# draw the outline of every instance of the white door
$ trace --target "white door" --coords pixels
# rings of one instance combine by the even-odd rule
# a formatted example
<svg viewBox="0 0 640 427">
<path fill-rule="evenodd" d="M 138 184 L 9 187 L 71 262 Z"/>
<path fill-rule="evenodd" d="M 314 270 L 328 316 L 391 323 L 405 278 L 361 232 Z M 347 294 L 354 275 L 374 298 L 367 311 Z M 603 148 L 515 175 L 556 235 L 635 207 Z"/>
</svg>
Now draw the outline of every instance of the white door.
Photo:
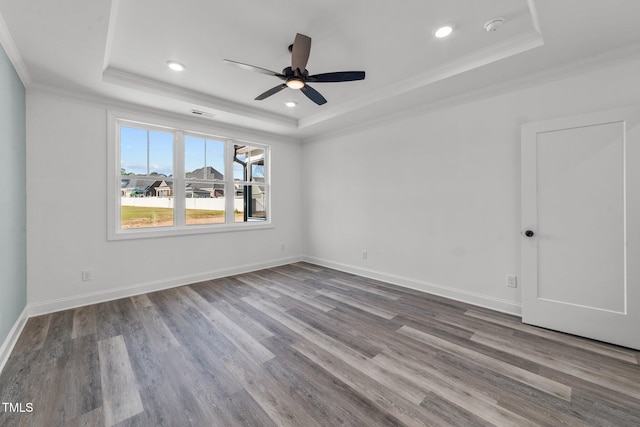
<svg viewBox="0 0 640 427">
<path fill-rule="evenodd" d="M 523 322 L 633 348 L 640 348 L 640 108 L 630 108 L 575 117 L 527 124 L 522 129 L 522 296 Z"/>
</svg>

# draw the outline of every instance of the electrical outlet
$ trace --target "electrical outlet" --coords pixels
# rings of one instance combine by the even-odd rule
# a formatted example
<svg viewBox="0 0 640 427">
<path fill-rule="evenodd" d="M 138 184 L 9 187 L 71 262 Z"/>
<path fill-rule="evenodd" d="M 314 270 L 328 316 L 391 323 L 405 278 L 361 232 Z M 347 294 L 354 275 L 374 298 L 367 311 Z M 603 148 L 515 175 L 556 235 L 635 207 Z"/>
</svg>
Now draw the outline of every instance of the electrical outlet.
<svg viewBox="0 0 640 427">
<path fill-rule="evenodd" d="M 506 286 L 512 288 L 517 288 L 517 276 L 515 275 L 507 275 L 506 278 Z"/>
<path fill-rule="evenodd" d="M 92 279 L 92 271 L 90 270 L 82 270 L 82 281 L 91 281 Z"/>
<path fill-rule="evenodd" d="M 368 255 L 368 254 L 367 250 L 363 250 L 362 253 L 362 259 L 365 260 L 367 259 Z"/>
<path fill-rule="evenodd" d="M 280 250 L 283 251 L 285 251 L 286 247 L 287 246 L 283 243 L 284 244 L 281 244 Z"/>
</svg>

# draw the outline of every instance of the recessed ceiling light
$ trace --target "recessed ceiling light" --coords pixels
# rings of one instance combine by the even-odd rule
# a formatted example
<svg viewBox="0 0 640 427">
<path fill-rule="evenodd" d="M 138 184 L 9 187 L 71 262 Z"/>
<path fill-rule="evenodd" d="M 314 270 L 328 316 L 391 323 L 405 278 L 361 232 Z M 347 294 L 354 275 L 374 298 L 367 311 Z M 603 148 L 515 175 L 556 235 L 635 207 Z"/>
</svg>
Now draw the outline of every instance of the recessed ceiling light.
<svg viewBox="0 0 640 427">
<path fill-rule="evenodd" d="M 167 61 L 167 65 L 171 70 L 178 71 L 182 71 L 186 68 L 185 65 L 181 63 L 176 61 L 170 60 L 171 61 Z"/>
<path fill-rule="evenodd" d="M 440 38 L 444 38 L 450 35 L 453 31 L 453 27 L 449 25 L 445 25 L 437 29 L 434 33 L 435 37 Z"/>
<path fill-rule="evenodd" d="M 296 106 L 298 104 L 294 101 L 286 101 L 285 104 L 287 107 L 292 108 Z"/>
</svg>

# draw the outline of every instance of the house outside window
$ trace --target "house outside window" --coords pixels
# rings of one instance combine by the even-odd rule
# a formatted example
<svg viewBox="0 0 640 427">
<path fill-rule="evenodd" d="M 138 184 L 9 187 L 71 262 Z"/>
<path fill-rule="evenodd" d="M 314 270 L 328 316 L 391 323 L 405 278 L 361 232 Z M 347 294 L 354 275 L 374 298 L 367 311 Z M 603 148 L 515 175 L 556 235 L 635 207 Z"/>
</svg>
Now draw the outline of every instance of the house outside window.
<svg viewBox="0 0 640 427">
<path fill-rule="evenodd" d="M 109 160 L 111 164 L 109 180 L 109 239 L 124 239 L 251 229 L 270 226 L 269 167 L 269 145 L 244 141 L 119 117 L 110 112 Z"/>
</svg>

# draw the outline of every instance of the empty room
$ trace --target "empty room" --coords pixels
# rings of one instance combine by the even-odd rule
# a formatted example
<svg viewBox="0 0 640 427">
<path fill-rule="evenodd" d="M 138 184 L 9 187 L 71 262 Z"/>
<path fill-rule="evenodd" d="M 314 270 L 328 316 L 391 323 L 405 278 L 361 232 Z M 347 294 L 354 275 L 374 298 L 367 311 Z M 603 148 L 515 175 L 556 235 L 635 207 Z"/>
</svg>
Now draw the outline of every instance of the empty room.
<svg viewBox="0 0 640 427">
<path fill-rule="evenodd" d="M 640 1 L 634 0 L 476 0 L 336 1 L 0 0 L 0 426 L 640 426 L 640 58 Z"/>
</svg>

